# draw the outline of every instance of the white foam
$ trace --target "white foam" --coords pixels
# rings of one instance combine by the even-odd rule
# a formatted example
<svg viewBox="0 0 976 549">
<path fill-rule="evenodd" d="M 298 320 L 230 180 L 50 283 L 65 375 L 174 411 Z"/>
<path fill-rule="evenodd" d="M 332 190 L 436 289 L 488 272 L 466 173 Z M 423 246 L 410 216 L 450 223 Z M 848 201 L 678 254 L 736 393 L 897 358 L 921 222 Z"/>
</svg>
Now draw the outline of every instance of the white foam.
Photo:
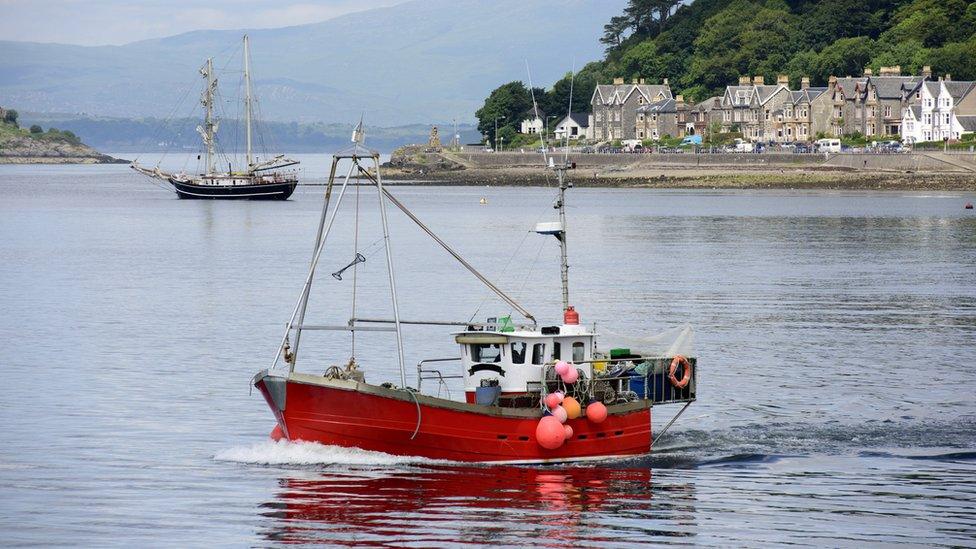
<svg viewBox="0 0 976 549">
<path fill-rule="evenodd" d="M 359 449 L 324 445 L 312 442 L 293 442 L 285 440 L 278 441 L 267 440 L 247 446 L 238 446 L 219 451 L 214 456 L 214 460 L 263 465 L 350 465 L 383 466 L 411 464 L 423 464 L 448 463 L 414 456 L 399 456 L 378 452 Z"/>
</svg>

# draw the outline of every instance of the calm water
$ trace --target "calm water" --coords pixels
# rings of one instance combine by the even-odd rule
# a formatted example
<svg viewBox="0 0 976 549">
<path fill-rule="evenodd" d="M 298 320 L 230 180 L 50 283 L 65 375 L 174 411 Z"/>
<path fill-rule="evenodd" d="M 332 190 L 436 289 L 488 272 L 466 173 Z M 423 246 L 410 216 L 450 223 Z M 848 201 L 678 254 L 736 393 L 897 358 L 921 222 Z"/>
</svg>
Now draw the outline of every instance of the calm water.
<svg viewBox="0 0 976 549">
<path fill-rule="evenodd" d="M 889 193 L 573 190 L 570 198 L 572 298 L 584 320 L 609 333 L 647 335 L 684 322 L 694 324 L 701 367 L 699 397 L 652 457 L 585 467 L 469 467 L 317 446 L 267 442 L 273 419 L 260 396 L 249 392 L 250 376 L 269 364 L 307 267 L 323 188 L 303 187 L 288 203 L 183 202 L 119 166 L 45 167 L 0 167 L 0 363 L 5 371 L 0 414 L 5 431 L 0 451 L 0 533 L 7 544 L 261 546 L 301 542 L 423 546 L 472 544 L 612 547 L 659 541 L 706 545 L 976 545 L 976 215 L 961 208 L 972 196 L 924 193 Z M 552 189 L 397 188 L 393 191 L 436 231 L 543 319 L 559 315 L 558 250 L 553 240 L 526 232 L 538 221 L 553 219 Z M 397 212 L 390 212 L 404 318 L 464 321 L 508 312 Z M 350 283 L 327 275 L 352 260 L 356 193 L 350 190 L 310 306 L 312 323 L 339 323 L 348 319 Z M 359 315 L 388 316 L 374 191 L 361 189 L 360 251 L 368 258 L 359 278 Z M 398 379 L 390 334 L 359 339 L 356 351 L 373 382 Z M 349 357 L 348 335 L 314 335 L 303 340 L 304 369 L 318 372 Z M 447 330 L 412 328 L 406 337 L 408 363 L 457 353 Z M 320 178 L 328 158 L 311 158 L 309 173 Z M 663 407 L 654 412 L 660 427 L 675 410 Z M 603 348 L 622 341 L 605 335 Z"/>
</svg>

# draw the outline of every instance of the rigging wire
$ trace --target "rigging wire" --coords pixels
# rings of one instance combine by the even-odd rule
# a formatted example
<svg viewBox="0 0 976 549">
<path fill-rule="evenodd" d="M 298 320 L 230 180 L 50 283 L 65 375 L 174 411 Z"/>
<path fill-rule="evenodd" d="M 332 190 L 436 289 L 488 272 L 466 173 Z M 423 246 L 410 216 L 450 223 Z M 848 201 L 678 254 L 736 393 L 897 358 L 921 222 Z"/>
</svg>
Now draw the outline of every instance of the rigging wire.
<svg viewBox="0 0 976 549">
<path fill-rule="evenodd" d="M 357 171 L 356 180 L 356 188 L 355 205 L 353 251 L 355 255 L 359 253 L 358 246 L 359 234 L 360 200 L 361 177 Z M 353 265 L 352 292 L 352 310 L 351 319 L 356 318 L 356 309 L 358 263 Z M 354 364 L 355 358 L 356 330 L 351 330 L 351 341 L 350 362 Z"/>
</svg>

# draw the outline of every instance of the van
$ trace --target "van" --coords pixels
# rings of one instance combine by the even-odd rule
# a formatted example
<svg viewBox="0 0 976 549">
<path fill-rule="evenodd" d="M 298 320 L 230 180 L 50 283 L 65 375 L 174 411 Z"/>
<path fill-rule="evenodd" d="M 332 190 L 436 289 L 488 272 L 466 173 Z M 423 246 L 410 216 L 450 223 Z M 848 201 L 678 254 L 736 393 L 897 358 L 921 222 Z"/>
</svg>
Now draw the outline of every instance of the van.
<svg viewBox="0 0 976 549">
<path fill-rule="evenodd" d="M 748 141 L 736 138 L 734 144 L 732 151 L 737 152 L 754 152 L 755 148 L 754 144 Z"/>
<path fill-rule="evenodd" d="M 819 152 L 833 152 L 837 153 L 841 152 L 841 143 L 839 139 L 820 139 L 815 142 L 815 149 Z"/>
</svg>

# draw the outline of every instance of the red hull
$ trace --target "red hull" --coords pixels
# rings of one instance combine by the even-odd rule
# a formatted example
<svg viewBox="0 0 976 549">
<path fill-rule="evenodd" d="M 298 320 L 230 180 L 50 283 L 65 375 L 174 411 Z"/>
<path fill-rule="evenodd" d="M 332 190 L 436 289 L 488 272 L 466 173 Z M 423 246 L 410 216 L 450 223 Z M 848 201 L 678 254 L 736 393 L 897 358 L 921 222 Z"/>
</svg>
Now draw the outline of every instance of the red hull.
<svg viewBox="0 0 976 549">
<path fill-rule="evenodd" d="M 285 438 L 404 455 L 465 462 L 523 462 L 568 461 L 645 454 L 651 450 L 651 415 L 649 406 L 639 403 L 609 407 L 609 415 L 603 423 L 596 424 L 583 417 L 566 422 L 573 428 L 574 436 L 558 449 L 546 450 L 537 443 L 535 433 L 541 410 L 502 410 L 450 401 L 419 395 L 415 397 L 405 392 L 346 381 L 333 381 L 297 374 L 287 379 L 259 376 L 254 385 L 261 391 L 275 415 Z"/>
</svg>

